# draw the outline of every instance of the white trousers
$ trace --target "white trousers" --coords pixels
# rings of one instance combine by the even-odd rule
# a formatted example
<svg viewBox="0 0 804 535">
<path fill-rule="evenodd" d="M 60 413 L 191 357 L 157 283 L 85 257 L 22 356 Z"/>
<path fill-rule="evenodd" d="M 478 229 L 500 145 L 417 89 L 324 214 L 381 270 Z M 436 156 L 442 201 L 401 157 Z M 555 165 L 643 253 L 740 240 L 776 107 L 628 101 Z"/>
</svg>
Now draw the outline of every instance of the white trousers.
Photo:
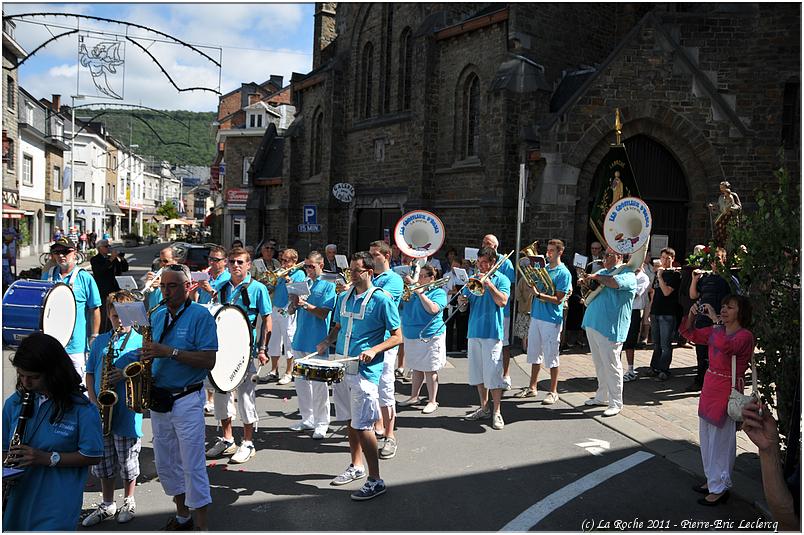
<svg viewBox="0 0 804 535">
<path fill-rule="evenodd" d="M 598 388 L 594 398 L 601 402 L 608 401 L 609 407 L 623 408 L 623 371 L 620 356 L 623 342 L 613 342 L 594 329 L 587 326 L 586 331 L 592 357 L 598 381 Z"/>
<path fill-rule="evenodd" d="M 317 427 L 320 426 L 328 426 L 330 422 L 330 403 L 329 388 L 326 382 L 320 381 L 311 381 L 301 377 L 295 377 L 294 382 L 298 398 L 299 410 L 303 423 Z"/>
<path fill-rule="evenodd" d="M 234 418 L 237 413 L 244 424 L 253 424 L 259 421 L 259 417 L 256 406 L 256 397 L 255 393 L 256 385 L 252 380 L 252 373 L 248 373 L 243 381 L 234 392 L 222 393 L 215 389 L 213 398 L 215 419 L 220 421 L 229 418 Z M 235 403 L 234 396 L 235 391 L 237 394 L 237 403 Z"/>
<path fill-rule="evenodd" d="M 291 345 L 296 329 L 296 314 L 288 315 L 281 315 L 278 307 L 273 306 L 271 315 L 272 323 L 272 330 L 270 338 L 268 342 L 267 351 L 268 356 L 285 356 L 292 359 Z M 261 330 L 261 319 L 259 319 L 256 331 L 259 337 Z"/>
<path fill-rule="evenodd" d="M 735 463 L 736 453 L 736 431 L 735 422 L 728 418 L 723 426 L 719 428 L 699 417 L 699 431 L 701 455 L 709 492 L 719 494 L 732 487 L 731 475 Z"/>
<path fill-rule="evenodd" d="M 185 504 L 192 509 L 197 509 L 205 506 L 212 502 L 205 460 L 205 424 L 203 408 L 205 400 L 203 389 L 178 399 L 169 413 L 150 412 L 152 426 L 154 454 L 157 473 L 165 493 L 170 497 L 185 493 Z"/>
<path fill-rule="evenodd" d="M 86 386 L 86 360 L 85 353 L 80 353 L 67 354 L 69 357 L 74 367 L 74 368 L 81 378 L 81 381 L 84 386 Z"/>
</svg>

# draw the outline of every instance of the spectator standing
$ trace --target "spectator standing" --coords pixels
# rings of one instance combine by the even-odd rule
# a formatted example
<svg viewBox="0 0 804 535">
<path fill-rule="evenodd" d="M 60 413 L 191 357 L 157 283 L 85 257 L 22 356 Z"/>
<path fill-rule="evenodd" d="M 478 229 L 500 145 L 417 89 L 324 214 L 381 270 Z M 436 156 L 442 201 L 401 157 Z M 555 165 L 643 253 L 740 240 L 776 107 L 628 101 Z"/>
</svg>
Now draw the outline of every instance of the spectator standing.
<svg viewBox="0 0 804 535">
<path fill-rule="evenodd" d="M 672 359 L 672 344 L 674 333 L 676 329 L 676 317 L 678 306 L 678 291 L 680 287 L 681 277 L 678 269 L 672 269 L 672 264 L 675 257 L 675 250 L 668 247 L 661 250 L 660 264 L 656 271 L 656 276 L 653 287 L 654 293 L 651 305 L 651 334 L 654 344 L 654 348 L 650 366 L 650 374 L 656 377 L 660 381 L 664 381 L 669 378 Z"/>
<path fill-rule="evenodd" d="M 629 382 L 637 379 L 637 373 L 634 368 L 634 353 L 637 343 L 642 323 L 642 313 L 648 302 L 648 291 L 650 283 L 648 276 L 644 273 L 642 269 L 638 268 L 635 272 L 636 280 L 636 292 L 633 300 L 630 324 L 626 340 L 623 345 L 628 366 L 628 370 L 623 374 L 623 382 Z"/>
<path fill-rule="evenodd" d="M 90 259 L 93 277 L 97 285 L 101 302 L 105 304 L 108 295 L 120 289 L 115 277 L 129 270 L 128 264 L 124 257 L 117 251 L 112 248 L 107 240 L 100 239 L 96 242 L 98 253 Z M 100 331 L 105 332 L 111 329 L 111 327 L 107 313 L 109 307 L 101 306 L 101 322 Z"/>
</svg>

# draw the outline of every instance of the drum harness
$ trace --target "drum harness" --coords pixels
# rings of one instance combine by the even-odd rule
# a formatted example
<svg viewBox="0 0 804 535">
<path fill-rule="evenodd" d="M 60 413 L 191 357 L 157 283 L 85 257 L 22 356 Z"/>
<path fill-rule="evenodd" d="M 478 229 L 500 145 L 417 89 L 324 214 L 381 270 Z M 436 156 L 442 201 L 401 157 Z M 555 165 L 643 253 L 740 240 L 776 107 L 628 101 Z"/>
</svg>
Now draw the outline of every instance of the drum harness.
<svg viewBox="0 0 804 535">
<path fill-rule="evenodd" d="M 246 308 L 247 313 L 254 312 L 254 320 L 249 322 L 252 328 L 256 328 L 256 322 L 259 315 L 259 309 L 251 307 L 251 302 L 248 294 L 247 289 L 253 280 L 248 280 L 240 289 L 240 293 L 241 299 Z M 222 302 L 232 305 L 233 303 L 229 302 L 228 294 L 228 290 L 231 283 L 224 286 L 221 290 Z"/>
<path fill-rule="evenodd" d="M 74 285 L 80 271 L 85 269 L 79 266 L 75 266 L 74 268 L 67 276 L 71 280 L 67 283 L 71 289 L 74 289 Z M 51 273 L 51 280 L 57 282 L 61 282 L 67 277 L 61 277 L 61 280 L 57 281 L 56 277 L 60 275 L 60 270 L 59 266 L 55 266 Z"/>
<path fill-rule="evenodd" d="M 348 312 L 346 306 L 350 298 L 354 295 L 355 287 L 350 288 L 347 295 L 341 303 L 340 316 L 348 318 L 344 342 L 344 349 L 347 354 L 342 357 L 349 357 L 348 353 L 349 351 L 353 328 L 353 323 L 354 319 L 361 320 L 363 319 L 369 302 L 374 293 L 379 290 L 383 292 L 391 299 L 391 295 L 385 290 L 375 285 L 368 289 L 358 312 Z M 356 375 L 358 370 L 359 361 L 354 361 L 354 364 L 350 366 L 351 362 L 346 365 L 345 369 L 345 373 L 352 375 Z"/>
</svg>

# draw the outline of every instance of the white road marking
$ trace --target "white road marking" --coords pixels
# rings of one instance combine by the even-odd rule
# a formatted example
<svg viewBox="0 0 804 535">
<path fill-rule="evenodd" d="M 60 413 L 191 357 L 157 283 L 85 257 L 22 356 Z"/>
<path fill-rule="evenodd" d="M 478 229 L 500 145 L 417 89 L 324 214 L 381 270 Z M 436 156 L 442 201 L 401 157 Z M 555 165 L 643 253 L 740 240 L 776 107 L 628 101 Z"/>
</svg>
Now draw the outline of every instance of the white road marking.
<svg viewBox="0 0 804 535">
<path fill-rule="evenodd" d="M 604 452 L 610 448 L 610 443 L 606 441 L 600 439 L 596 439 L 588 438 L 589 442 L 577 443 L 575 445 L 586 449 L 589 453 L 597 456 L 601 456 Z"/>
<path fill-rule="evenodd" d="M 517 531 L 528 531 L 551 513 L 592 488 L 609 479 L 653 457 L 653 454 L 643 451 L 638 451 L 630 455 L 595 471 L 556 491 L 538 502 L 524 511 L 499 530 L 504 532 Z"/>
</svg>

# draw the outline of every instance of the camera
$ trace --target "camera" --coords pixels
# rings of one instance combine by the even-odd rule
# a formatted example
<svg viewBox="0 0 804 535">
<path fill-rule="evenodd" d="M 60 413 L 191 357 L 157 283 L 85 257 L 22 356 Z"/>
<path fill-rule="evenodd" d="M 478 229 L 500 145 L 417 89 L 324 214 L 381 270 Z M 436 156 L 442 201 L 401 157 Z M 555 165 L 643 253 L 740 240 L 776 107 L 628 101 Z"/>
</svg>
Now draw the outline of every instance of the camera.
<svg viewBox="0 0 804 535">
<path fill-rule="evenodd" d="M 699 303 L 695 306 L 697 306 L 697 312 L 700 314 L 705 314 L 706 312 L 706 307 L 704 303 Z"/>
</svg>

